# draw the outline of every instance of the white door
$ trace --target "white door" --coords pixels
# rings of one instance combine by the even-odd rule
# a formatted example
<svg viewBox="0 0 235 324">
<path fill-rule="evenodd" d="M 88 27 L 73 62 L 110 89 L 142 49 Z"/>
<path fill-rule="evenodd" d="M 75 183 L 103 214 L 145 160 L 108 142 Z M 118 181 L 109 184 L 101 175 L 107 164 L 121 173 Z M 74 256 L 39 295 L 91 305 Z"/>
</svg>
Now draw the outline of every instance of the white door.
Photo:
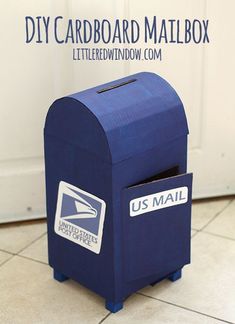
<svg viewBox="0 0 235 324">
<path fill-rule="evenodd" d="M 184 103 L 188 118 L 190 131 L 189 142 L 189 169 L 194 172 L 194 198 L 235 194 L 234 144 L 235 134 L 233 123 L 235 119 L 235 106 L 233 98 L 233 75 L 235 71 L 233 56 L 235 33 L 233 26 L 233 16 L 235 5 L 233 0 L 222 2 L 218 0 L 177 0 L 159 0 L 137 1 L 131 0 L 95 0 L 77 1 L 55 0 L 51 1 L 43 0 L 37 3 L 27 0 L 23 2 L 11 1 L 0 5 L 0 29 L 5 32 L 1 34 L 1 84 L 0 127 L 1 131 L 0 142 L 0 222 L 41 217 L 45 215 L 44 169 L 43 160 L 43 128 L 46 112 L 50 104 L 57 98 L 110 80 L 141 71 L 153 71 L 164 77 L 174 86 Z M 39 15 L 52 16 L 76 17 L 81 19 L 108 18 L 128 18 L 140 21 L 146 16 L 151 17 L 155 15 L 160 18 L 171 19 L 195 18 L 202 19 L 206 17 L 210 20 L 209 27 L 210 44 L 202 45 L 182 45 L 167 44 L 162 47 L 162 61 L 131 61 L 126 62 L 90 61 L 72 61 L 71 45 L 43 44 L 25 45 L 25 15 Z M 153 45 L 139 44 L 132 47 L 156 47 Z"/>
<path fill-rule="evenodd" d="M 194 197 L 205 197 L 235 194 L 235 188 L 235 101 L 234 99 L 235 87 L 234 77 L 235 73 L 234 47 L 235 35 L 234 21 L 235 3 L 233 0 L 227 0 L 223 2 L 216 0 L 206 0 L 206 14 L 209 18 L 211 23 L 210 26 L 211 42 L 209 46 L 203 49 L 202 73 L 202 84 L 201 88 L 202 98 L 200 113 L 200 120 L 197 134 L 199 146 L 195 150 L 190 149 L 189 162 L 189 166 L 195 173 L 195 178 Z"/>
</svg>

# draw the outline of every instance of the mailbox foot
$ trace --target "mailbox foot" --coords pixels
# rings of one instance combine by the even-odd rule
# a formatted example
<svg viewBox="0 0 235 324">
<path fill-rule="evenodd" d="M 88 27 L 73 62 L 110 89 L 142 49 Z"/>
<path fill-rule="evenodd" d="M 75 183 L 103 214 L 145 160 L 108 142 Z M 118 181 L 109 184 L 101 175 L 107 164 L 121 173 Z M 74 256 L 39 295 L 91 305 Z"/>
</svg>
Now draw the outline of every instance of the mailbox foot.
<svg viewBox="0 0 235 324">
<path fill-rule="evenodd" d="M 106 305 L 106 309 L 113 313 L 115 313 L 122 309 L 123 307 L 123 303 L 121 302 L 113 302 L 106 300 L 105 307 Z"/>
<path fill-rule="evenodd" d="M 53 275 L 54 279 L 60 282 L 62 282 L 70 278 L 68 278 L 68 277 L 63 274 L 59 272 L 57 272 L 54 268 L 53 273 Z"/>
<path fill-rule="evenodd" d="M 178 270 L 168 276 L 168 279 L 173 282 L 181 278 L 182 274 L 182 269 Z"/>
</svg>

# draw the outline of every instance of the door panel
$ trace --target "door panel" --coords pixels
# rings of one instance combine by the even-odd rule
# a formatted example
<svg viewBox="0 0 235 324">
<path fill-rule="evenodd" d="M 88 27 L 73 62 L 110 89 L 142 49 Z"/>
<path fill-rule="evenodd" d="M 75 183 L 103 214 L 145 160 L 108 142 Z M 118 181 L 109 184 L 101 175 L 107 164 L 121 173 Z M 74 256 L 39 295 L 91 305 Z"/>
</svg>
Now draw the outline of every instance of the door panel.
<svg viewBox="0 0 235 324">
<path fill-rule="evenodd" d="M 192 183 L 192 174 L 183 174 L 126 188 L 123 192 L 123 222 L 124 242 L 125 276 L 127 281 L 138 279 L 142 277 L 157 274 L 161 277 L 161 273 L 167 274 L 177 270 L 186 264 L 190 262 L 191 201 Z"/>
</svg>

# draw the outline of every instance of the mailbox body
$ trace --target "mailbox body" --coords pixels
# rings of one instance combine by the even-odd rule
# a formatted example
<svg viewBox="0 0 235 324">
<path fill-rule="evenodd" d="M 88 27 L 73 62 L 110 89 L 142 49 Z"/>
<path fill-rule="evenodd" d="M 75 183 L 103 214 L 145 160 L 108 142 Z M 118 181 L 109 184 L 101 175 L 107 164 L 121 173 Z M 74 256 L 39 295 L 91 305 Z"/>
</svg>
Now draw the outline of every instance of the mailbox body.
<svg viewBox="0 0 235 324">
<path fill-rule="evenodd" d="M 190 262 L 190 232 L 192 175 L 186 173 L 187 155 L 187 140 L 188 128 L 182 103 L 173 88 L 163 79 L 153 73 L 140 73 L 133 76 L 63 98 L 55 101 L 48 113 L 45 126 L 45 155 L 49 260 L 49 264 L 58 272 L 79 282 L 102 296 L 108 301 L 115 303 L 122 302 L 128 295 L 149 284 L 161 280 Z M 80 189 L 97 197 L 105 203 L 104 221 L 100 249 L 95 252 L 55 233 L 55 217 L 58 207 L 58 192 L 61 181 Z M 134 216 L 130 215 L 131 202 L 135 199 L 174 189 L 187 187 L 187 201 L 181 204 L 161 208 Z"/>
</svg>

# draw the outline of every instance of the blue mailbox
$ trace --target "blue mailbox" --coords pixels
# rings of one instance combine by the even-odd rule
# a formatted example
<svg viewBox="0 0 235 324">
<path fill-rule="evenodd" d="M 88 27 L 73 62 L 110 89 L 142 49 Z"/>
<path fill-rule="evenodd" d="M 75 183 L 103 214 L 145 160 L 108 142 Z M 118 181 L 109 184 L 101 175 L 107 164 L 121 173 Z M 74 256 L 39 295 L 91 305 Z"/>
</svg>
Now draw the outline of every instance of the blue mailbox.
<svg viewBox="0 0 235 324">
<path fill-rule="evenodd" d="M 54 270 L 54 278 L 60 281 L 71 278 L 104 297 L 106 301 L 106 308 L 114 313 L 123 307 L 123 302 L 127 296 L 149 284 L 153 284 L 165 278 L 173 281 L 181 277 L 181 268 L 190 262 L 190 234 L 192 174 L 186 174 L 188 126 L 182 102 L 173 88 L 161 77 L 152 73 L 139 73 L 128 77 L 56 100 L 51 106 L 47 115 L 44 132 L 45 138 L 45 158 L 49 259 L 49 264 Z"/>
</svg>

